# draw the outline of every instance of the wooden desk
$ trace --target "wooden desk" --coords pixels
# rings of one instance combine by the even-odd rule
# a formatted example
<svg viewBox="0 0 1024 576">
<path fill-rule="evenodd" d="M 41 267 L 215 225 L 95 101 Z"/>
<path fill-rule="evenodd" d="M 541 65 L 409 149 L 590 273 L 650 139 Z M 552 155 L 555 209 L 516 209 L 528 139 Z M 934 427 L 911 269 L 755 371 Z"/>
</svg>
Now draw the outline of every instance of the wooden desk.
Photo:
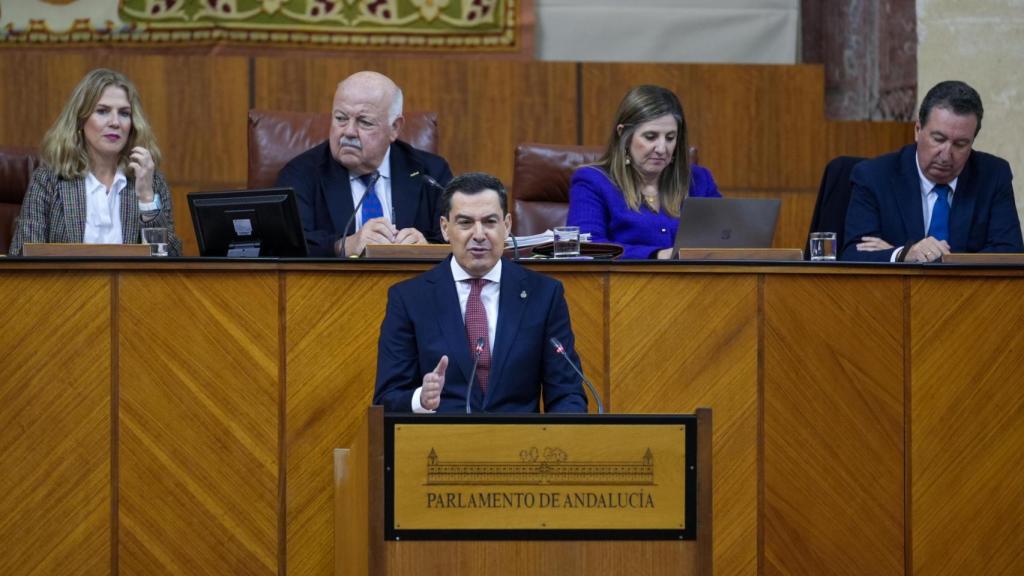
<svg viewBox="0 0 1024 576">
<path fill-rule="evenodd" d="M 700 405 L 714 408 L 714 561 L 717 574 L 1022 574 L 1020 523 L 1024 515 L 1024 391 L 1024 268 L 851 266 L 810 263 L 745 266 L 720 263 L 530 263 L 564 281 L 584 368 L 604 393 L 607 405 L 619 413 L 691 412 Z M 327 575 L 332 568 L 331 450 L 349 443 L 372 392 L 378 331 L 389 286 L 428 265 L 363 262 L 315 263 L 160 261 L 52 263 L 0 260 L 0 540 L 0 574 L 59 573 L 73 565 L 85 574 L 127 574 L 174 573 Z"/>
</svg>

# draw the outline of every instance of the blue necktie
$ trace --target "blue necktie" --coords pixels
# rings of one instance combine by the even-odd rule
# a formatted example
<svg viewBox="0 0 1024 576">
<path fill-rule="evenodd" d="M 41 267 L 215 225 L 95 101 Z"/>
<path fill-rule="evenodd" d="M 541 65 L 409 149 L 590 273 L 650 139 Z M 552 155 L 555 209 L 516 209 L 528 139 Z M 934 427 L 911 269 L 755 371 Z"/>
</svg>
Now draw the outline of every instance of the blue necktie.
<svg viewBox="0 0 1024 576">
<path fill-rule="evenodd" d="M 937 193 L 937 197 L 932 210 L 931 218 L 928 230 L 928 235 L 943 241 L 949 241 L 949 218 L 950 206 L 948 200 L 948 196 L 950 189 L 949 185 L 942 184 L 934 186 L 933 191 Z"/>
<path fill-rule="evenodd" d="M 375 173 L 360 175 L 359 179 L 367 189 L 366 194 L 361 209 L 362 223 L 365 225 L 370 219 L 383 217 L 383 209 L 375 189 L 376 184 Z"/>
</svg>

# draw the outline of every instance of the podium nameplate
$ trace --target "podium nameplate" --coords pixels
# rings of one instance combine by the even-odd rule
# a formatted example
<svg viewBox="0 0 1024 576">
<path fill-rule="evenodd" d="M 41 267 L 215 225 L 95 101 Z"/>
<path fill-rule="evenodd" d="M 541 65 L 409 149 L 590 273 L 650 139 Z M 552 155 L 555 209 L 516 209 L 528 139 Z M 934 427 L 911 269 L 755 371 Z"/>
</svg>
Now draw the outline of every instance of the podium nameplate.
<svg viewBox="0 0 1024 576">
<path fill-rule="evenodd" d="M 385 454 L 385 513 L 386 539 L 538 539 L 689 539 L 695 537 L 695 485 L 696 418 L 692 416 L 486 416 L 470 418 L 388 415 L 384 418 Z"/>
</svg>

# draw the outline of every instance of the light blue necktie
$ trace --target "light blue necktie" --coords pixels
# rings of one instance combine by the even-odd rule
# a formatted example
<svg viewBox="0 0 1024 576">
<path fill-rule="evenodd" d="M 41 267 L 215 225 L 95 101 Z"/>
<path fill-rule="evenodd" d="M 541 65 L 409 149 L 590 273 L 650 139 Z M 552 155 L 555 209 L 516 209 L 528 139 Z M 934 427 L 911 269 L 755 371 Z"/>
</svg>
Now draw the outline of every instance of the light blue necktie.
<svg viewBox="0 0 1024 576">
<path fill-rule="evenodd" d="M 949 220 L 950 206 L 948 200 L 948 196 L 950 189 L 949 185 L 942 184 L 934 186 L 933 191 L 937 193 L 937 197 L 932 210 L 931 218 L 928 230 L 928 235 L 938 240 L 949 241 Z"/>
<path fill-rule="evenodd" d="M 383 217 L 383 209 L 375 189 L 376 181 L 374 177 L 374 173 L 359 175 L 359 179 L 367 189 L 366 194 L 361 209 L 362 223 L 365 225 L 370 219 Z"/>
</svg>

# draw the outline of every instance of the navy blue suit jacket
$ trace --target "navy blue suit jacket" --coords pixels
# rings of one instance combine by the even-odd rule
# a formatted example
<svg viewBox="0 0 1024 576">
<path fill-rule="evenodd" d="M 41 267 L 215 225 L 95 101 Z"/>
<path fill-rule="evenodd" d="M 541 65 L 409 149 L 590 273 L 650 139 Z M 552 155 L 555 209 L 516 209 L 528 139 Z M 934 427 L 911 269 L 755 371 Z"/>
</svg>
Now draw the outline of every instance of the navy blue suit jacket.
<svg viewBox="0 0 1024 576">
<path fill-rule="evenodd" d="M 916 145 L 908 145 L 896 152 L 862 162 L 855 167 L 851 176 L 853 188 L 845 223 L 845 236 L 842 260 L 889 261 L 893 250 L 862 252 L 855 247 L 863 236 L 879 237 L 895 247 L 912 245 L 925 237 L 920 180 L 917 168 Z M 1012 187 L 1012 174 L 1008 163 L 1003 159 L 978 151 L 972 151 L 958 179 L 950 214 L 950 246 L 952 252 L 1024 252 L 1024 245 Z"/>
<path fill-rule="evenodd" d="M 354 211 L 349 174 L 348 170 L 331 156 L 328 140 L 290 160 L 279 174 L 275 185 L 294 189 L 310 256 L 333 257 L 335 242 L 344 235 L 343 229 Z M 397 139 L 391 146 L 390 158 L 392 199 L 398 229 L 417 228 L 429 242 L 443 243 L 440 227 L 440 191 L 418 175 L 427 173 L 443 186 L 451 180 L 452 174 L 447 162 L 439 156 L 416 149 Z"/>
<path fill-rule="evenodd" d="M 503 259 L 501 276 L 498 319 L 487 393 L 483 394 L 478 382 L 474 381 L 472 407 L 474 412 L 539 412 L 541 396 L 547 413 L 587 412 L 587 400 L 579 377 L 551 347 L 549 339 L 554 336 L 562 342 L 573 361 L 579 364 L 562 283 Z M 435 369 L 443 354 L 449 358 L 438 412 L 464 412 L 468 380 L 473 364 L 449 258 L 426 272 L 389 288 L 386 314 L 380 329 L 376 383 L 373 401 L 391 412 L 410 412 L 413 392 L 422 385 L 422 376 Z"/>
</svg>

